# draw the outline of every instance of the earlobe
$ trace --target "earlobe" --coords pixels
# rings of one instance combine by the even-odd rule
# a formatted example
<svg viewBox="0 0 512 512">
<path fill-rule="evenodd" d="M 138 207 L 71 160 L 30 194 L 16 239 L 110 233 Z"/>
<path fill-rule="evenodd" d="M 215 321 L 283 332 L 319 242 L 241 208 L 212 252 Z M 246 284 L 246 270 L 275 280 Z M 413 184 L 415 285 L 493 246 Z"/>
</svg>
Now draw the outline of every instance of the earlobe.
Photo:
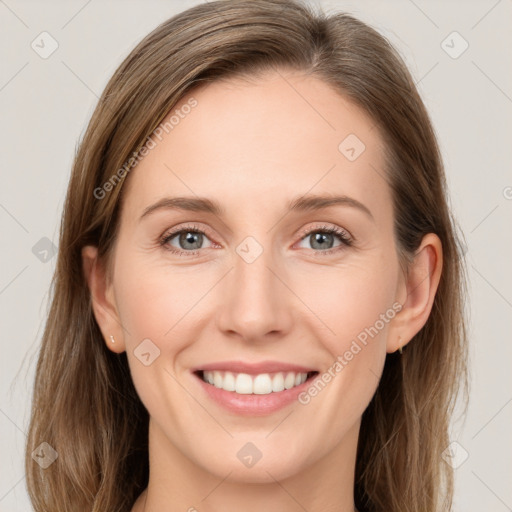
<svg viewBox="0 0 512 512">
<path fill-rule="evenodd" d="M 400 302 L 403 307 L 394 319 L 393 328 L 390 332 L 387 345 L 387 352 L 391 353 L 406 345 L 421 329 L 427 321 L 430 314 L 441 277 L 443 260 L 442 251 L 442 243 L 438 236 L 432 232 L 424 236 L 421 244 L 416 253 L 408 275 L 402 287 L 406 299 Z"/>
<path fill-rule="evenodd" d="M 107 283 L 106 275 L 104 266 L 98 259 L 98 249 L 94 246 L 86 246 L 82 248 L 82 259 L 84 276 L 91 294 L 91 302 L 94 316 L 99 327 L 103 335 L 104 340 L 108 348 L 114 352 L 119 353 L 123 352 L 125 349 L 123 333 L 119 316 L 116 307 L 112 283 Z M 115 343 L 112 343 L 111 339 L 115 339 Z"/>
</svg>

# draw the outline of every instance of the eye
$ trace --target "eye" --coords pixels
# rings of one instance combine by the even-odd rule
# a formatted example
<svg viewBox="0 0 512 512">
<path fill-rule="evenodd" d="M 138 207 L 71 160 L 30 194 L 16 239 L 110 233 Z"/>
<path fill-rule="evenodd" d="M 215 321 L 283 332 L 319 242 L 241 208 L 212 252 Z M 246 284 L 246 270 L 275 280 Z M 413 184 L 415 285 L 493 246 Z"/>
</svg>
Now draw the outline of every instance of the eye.
<svg viewBox="0 0 512 512">
<path fill-rule="evenodd" d="M 160 239 L 159 244 L 172 253 L 185 257 L 198 255 L 200 249 L 204 249 L 203 244 L 205 241 L 210 241 L 205 231 L 194 224 L 190 226 L 182 226 L 167 233 Z M 301 233 L 301 239 L 299 243 L 310 242 L 312 250 L 320 255 L 325 256 L 339 251 L 352 245 L 353 241 L 347 232 L 338 227 L 326 226 L 322 226 L 312 229 L 306 230 Z M 339 244 L 332 246 L 338 238 Z M 210 242 L 210 248 L 214 245 Z"/>
<path fill-rule="evenodd" d="M 323 256 L 337 252 L 351 246 L 353 242 L 347 232 L 337 227 L 327 226 L 324 226 L 310 229 L 302 233 L 301 243 L 304 242 L 309 242 L 312 249 L 320 249 L 315 251 Z M 333 246 L 336 238 L 340 241 L 339 245 Z"/>
<path fill-rule="evenodd" d="M 164 247 L 171 252 L 183 256 L 196 255 L 198 250 L 204 248 L 202 243 L 206 240 L 209 240 L 204 231 L 195 225 L 193 226 L 183 226 L 164 235 L 160 241 L 160 245 Z"/>
</svg>

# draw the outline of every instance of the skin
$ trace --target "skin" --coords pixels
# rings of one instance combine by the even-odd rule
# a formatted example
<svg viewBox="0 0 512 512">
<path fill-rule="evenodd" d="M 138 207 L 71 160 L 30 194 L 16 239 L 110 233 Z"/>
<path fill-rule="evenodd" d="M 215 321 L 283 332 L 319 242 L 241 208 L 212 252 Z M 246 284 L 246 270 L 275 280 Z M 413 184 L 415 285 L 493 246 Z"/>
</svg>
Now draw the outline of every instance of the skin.
<svg viewBox="0 0 512 512">
<path fill-rule="evenodd" d="M 110 350 L 120 353 L 126 350 L 135 387 L 150 416 L 149 438 L 150 480 L 131 512 L 182 511 L 354 511 L 353 492 L 356 453 L 361 417 L 376 390 L 387 354 L 406 344 L 422 328 L 429 316 L 442 269 L 442 245 L 436 234 L 425 235 L 407 280 L 400 270 L 394 237 L 391 191 L 384 179 L 383 142 L 372 120 L 323 81 L 300 73 L 282 70 L 248 80 L 217 81 L 192 91 L 198 105 L 132 170 L 123 192 L 125 197 L 115 249 L 112 281 L 107 280 L 95 246 L 83 248 L 84 269 L 93 297 L 94 314 Z M 296 402 L 272 414 L 249 418 L 227 412 L 207 397 L 190 369 L 207 363 L 238 359 L 245 361 L 277 360 L 327 370 L 365 328 L 373 325 L 396 301 L 403 307 L 307 406 Z M 139 221 L 144 209 L 164 196 L 204 196 L 220 202 L 226 213 L 221 217 L 205 212 L 158 210 Z M 350 206 L 332 206 L 316 211 L 286 213 L 287 201 L 305 194 L 346 194 L 367 206 L 374 219 Z M 177 256 L 158 244 L 158 239 L 175 227 L 190 227 L 190 222 L 205 232 L 203 243 L 196 255 Z M 353 246 L 343 246 L 335 234 L 323 247 L 340 250 L 324 256 L 311 235 L 301 235 L 303 228 L 316 233 L 323 225 L 340 227 L 355 239 Z M 337 148 L 348 134 L 356 134 L 367 148 L 355 161 L 349 161 Z M 147 367 L 134 355 L 135 348 L 147 337 L 160 349 L 160 355 Z M 248 235 L 254 237 L 264 250 L 250 265 L 235 250 Z M 249 441 L 258 447 L 263 457 L 249 469 L 235 455 Z M 179 244 L 179 234 L 167 246 L 191 252 L 190 245 Z"/>
</svg>

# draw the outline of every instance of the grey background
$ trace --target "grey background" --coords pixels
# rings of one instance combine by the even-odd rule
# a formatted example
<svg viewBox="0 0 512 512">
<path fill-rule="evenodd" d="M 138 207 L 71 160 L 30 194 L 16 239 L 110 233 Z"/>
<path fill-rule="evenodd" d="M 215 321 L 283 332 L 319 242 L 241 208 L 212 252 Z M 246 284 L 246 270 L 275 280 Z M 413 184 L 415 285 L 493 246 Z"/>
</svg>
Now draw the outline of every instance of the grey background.
<svg viewBox="0 0 512 512">
<path fill-rule="evenodd" d="M 458 444 L 451 464 L 457 465 L 455 511 L 512 511 L 512 425 L 511 328 L 512 308 L 511 273 L 512 175 L 511 171 L 512 95 L 511 51 L 512 45 L 512 0 L 438 1 L 417 0 L 365 1 L 316 1 L 326 10 L 345 10 L 374 26 L 392 41 L 408 63 L 433 120 L 443 152 L 453 211 L 465 234 L 470 281 L 471 322 L 470 326 L 472 382 L 470 407 L 466 421 L 454 422 L 452 437 Z M 48 290 L 55 263 L 50 244 L 57 245 L 61 211 L 75 148 L 101 92 L 114 70 L 139 40 L 168 17 L 200 1 L 45 1 L 0 0 L 0 54 L 1 164 L 0 211 L 1 241 L 0 261 L 1 363 L 0 424 L 0 512 L 18 512 L 30 510 L 24 479 L 23 452 L 36 357 L 48 307 Z M 45 30 L 59 43 L 56 51 L 44 60 L 30 45 Z M 463 41 L 449 34 L 456 30 L 470 46 L 456 59 L 452 55 L 462 49 Z"/>
</svg>

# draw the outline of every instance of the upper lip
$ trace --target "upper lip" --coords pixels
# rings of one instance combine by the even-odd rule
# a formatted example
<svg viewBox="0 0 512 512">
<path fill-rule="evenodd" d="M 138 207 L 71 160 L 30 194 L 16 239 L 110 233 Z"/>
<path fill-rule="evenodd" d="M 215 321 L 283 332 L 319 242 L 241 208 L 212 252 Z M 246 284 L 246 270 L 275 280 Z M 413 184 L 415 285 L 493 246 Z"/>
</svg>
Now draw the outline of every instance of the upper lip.
<svg viewBox="0 0 512 512">
<path fill-rule="evenodd" d="M 248 363 L 240 361 L 220 361 L 199 366 L 196 368 L 192 369 L 192 372 L 205 371 L 227 371 L 235 373 L 243 373 L 255 375 L 267 373 L 288 372 L 304 373 L 315 372 L 316 369 L 299 365 L 276 361 L 265 361 L 254 363 Z"/>
</svg>

